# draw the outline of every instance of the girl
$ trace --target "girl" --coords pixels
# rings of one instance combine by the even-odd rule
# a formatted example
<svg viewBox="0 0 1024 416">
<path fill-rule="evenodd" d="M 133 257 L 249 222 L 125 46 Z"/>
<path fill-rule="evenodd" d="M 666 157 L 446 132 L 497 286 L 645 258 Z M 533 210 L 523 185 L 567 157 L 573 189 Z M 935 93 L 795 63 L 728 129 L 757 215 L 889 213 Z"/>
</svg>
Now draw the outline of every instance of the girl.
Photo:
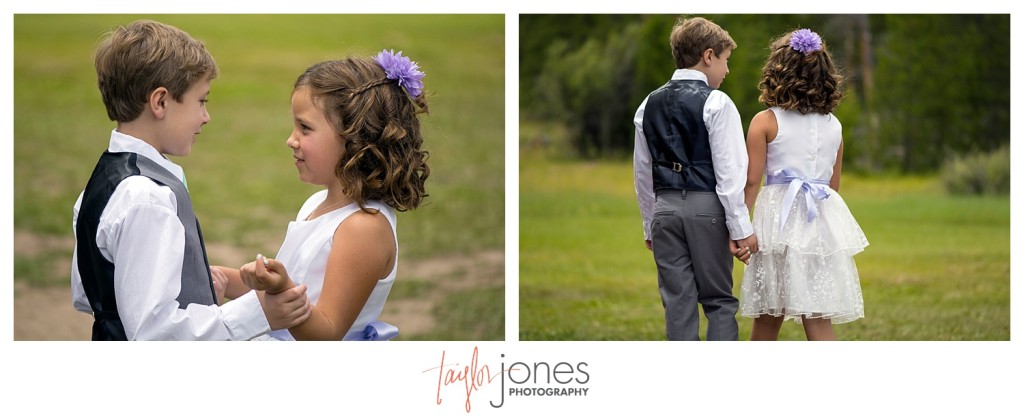
<svg viewBox="0 0 1024 416">
<path fill-rule="evenodd" d="M 220 268 L 227 280 L 226 296 L 252 289 L 276 293 L 304 283 L 313 310 L 308 320 L 289 329 L 270 332 L 270 338 L 285 340 L 355 340 L 371 338 L 363 333 L 374 328 L 396 275 L 398 247 L 394 212 L 415 209 L 426 196 L 424 183 L 429 175 L 418 116 L 428 110 L 422 91 L 424 73 L 407 57 L 385 50 L 372 59 L 358 57 L 319 63 L 306 70 L 296 81 L 291 100 L 294 130 L 285 143 L 292 151 L 300 180 L 327 188 L 312 195 L 302 206 L 295 221 L 291 222 L 276 261 L 261 257 L 237 270 Z"/>
<path fill-rule="evenodd" d="M 751 340 L 776 340 L 783 321 L 788 318 L 802 323 L 808 340 L 835 340 L 831 325 L 863 318 L 863 303 L 858 274 L 852 256 L 862 251 L 869 243 L 838 192 L 842 165 L 842 126 L 832 112 L 843 96 L 842 77 L 820 37 L 806 28 L 782 36 L 772 43 L 759 86 L 761 92 L 759 101 L 770 107 L 754 116 L 750 124 L 747 141 L 749 164 L 745 198 L 748 209 L 756 202 L 752 221 L 761 249 L 755 253 L 736 252 L 742 260 L 749 258 L 741 288 L 741 314 L 755 319 Z M 757 195 L 765 173 L 767 177 L 763 191 Z"/>
</svg>

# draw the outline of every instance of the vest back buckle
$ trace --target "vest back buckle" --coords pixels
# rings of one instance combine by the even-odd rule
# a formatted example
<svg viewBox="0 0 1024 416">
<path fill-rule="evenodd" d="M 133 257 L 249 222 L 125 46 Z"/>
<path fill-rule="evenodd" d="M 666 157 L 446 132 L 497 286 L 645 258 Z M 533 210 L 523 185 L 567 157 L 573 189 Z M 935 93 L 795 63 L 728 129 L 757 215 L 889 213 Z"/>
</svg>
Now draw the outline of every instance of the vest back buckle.
<svg viewBox="0 0 1024 416">
<path fill-rule="evenodd" d="M 672 164 L 672 168 L 671 169 L 676 172 L 682 172 L 683 168 L 683 165 L 677 162 L 673 162 Z"/>
</svg>

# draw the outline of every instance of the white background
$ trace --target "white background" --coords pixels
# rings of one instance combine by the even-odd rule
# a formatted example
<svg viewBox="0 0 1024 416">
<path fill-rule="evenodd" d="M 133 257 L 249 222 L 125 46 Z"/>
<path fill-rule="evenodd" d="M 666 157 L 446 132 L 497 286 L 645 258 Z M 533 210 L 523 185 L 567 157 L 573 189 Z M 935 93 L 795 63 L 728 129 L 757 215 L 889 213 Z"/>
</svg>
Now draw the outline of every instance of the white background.
<svg viewBox="0 0 1024 416">
<path fill-rule="evenodd" d="M 1006 1 L 979 0 L 939 6 L 930 1 L 907 2 L 909 7 L 886 2 L 734 1 L 722 2 L 545 0 L 407 1 L 262 2 L 263 6 L 240 1 L 111 2 L 81 1 L 4 1 L 0 32 L 2 49 L 0 131 L 10 145 L 0 165 L 13 167 L 13 95 L 12 50 L 14 13 L 159 13 L 178 12 L 231 13 L 489 13 L 506 15 L 506 342 L 279 343 L 114 343 L 13 341 L 13 220 L 2 222 L 0 289 L 0 374 L 3 414 L 50 414 L 72 412 L 115 414 L 256 414 L 359 413 L 465 414 L 466 385 L 442 385 L 438 404 L 438 368 L 443 353 L 452 371 L 469 366 L 474 348 L 478 351 L 477 368 L 497 372 L 503 363 L 588 363 L 588 397 L 506 397 L 504 407 L 494 410 L 488 401 L 500 399 L 499 377 L 471 392 L 472 414 L 639 413 L 666 411 L 675 414 L 942 414 L 1019 414 L 1022 402 L 1021 328 L 1019 269 L 1011 267 L 1011 335 L 1010 342 L 669 343 L 665 342 L 518 342 L 518 14 L 541 13 L 1013 13 L 1017 7 Z M 0 218 L 13 219 L 13 168 L 1 171 L 8 190 L 0 204 Z M 1012 146 L 1013 167 L 1012 200 L 1021 196 L 1021 145 Z M 1011 15 L 1012 68 L 1020 68 L 1020 31 Z M 1013 101 L 1022 98 L 1020 81 L 1010 80 Z M 1011 230 L 1011 250 L 1019 246 L 1019 225 Z M 1013 143 L 1022 138 L 1018 121 L 1011 126 Z M 1022 120 L 1018 104 L 1013 110 L 1013 121 Z M 1011 224 L 1018 224 L 1018 209 L 1012 212 Z"/>
</svg>

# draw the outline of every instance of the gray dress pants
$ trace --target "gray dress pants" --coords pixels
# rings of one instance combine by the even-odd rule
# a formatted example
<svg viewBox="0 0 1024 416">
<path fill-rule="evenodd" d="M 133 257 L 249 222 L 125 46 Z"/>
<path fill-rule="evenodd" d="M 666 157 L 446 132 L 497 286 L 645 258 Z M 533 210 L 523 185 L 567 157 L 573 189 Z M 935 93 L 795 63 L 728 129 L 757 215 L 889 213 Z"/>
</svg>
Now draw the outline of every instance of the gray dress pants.
<svg viewBox="0 0 1024 416">
<path fill-rule="evenodd" d="M 729 251 L 729 236 L 723 208 L 716 193 L 672 190 L 659 190 L 656 195 L 656 205 L 651 227 L 652 248 L 658 271 L 659 289 L 665 310 L 666 328 L 668 340 L 699 340 L 699 314 L 696 305 L 701 304 L 708 321 L 706 340 L 738 340 L 738 326 L 735 318 L 739 302 L 732 294 L 733 257 Z"/>
</svg>

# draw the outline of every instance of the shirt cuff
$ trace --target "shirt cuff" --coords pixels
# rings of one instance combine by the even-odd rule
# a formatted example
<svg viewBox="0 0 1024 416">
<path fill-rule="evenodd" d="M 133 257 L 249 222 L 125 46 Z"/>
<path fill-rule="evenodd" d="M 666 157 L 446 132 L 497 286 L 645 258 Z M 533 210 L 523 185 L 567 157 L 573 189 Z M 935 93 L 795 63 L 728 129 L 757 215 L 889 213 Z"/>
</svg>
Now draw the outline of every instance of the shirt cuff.
<svg viewBox="0 0 1024 416">
<path fill-rule="evenodd" d="M 727 227 L 729 230 L 731 240 L 740 240 L 749 237 L 754 233 L 752 225 L 749 219 L 743 216 L 741 216 L 736 222 L 727 221 Z"/>
<path fill-rule="evenodd" d="M 255 290 L 251 290 L 245 294 L 220 306 L 224 319 L 224 321 L 230 333 L 232 340 L 248 340 L 270 332 L 271 329 Z"/>
</svg>

